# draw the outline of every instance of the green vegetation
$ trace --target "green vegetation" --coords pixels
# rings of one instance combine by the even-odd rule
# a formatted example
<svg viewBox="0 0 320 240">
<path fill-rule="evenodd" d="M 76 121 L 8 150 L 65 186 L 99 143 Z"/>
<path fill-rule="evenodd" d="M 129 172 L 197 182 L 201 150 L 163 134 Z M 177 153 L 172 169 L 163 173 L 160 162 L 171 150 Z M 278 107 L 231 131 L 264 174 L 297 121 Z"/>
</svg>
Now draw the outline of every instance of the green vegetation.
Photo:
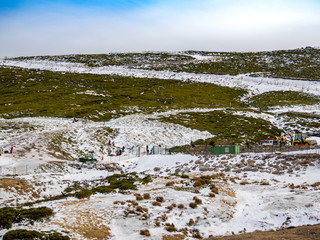
<svg viewBox="0 0 320 240">
<path fill-rule="evenodd" d="M 176 71 L 182 71 L 202 73 L 229 74 L 235 75 L 240 74 L 250 73 L 251 76 L 256 76 L 277 77 L 288 78 L 309 79 L 320 80 L 320 49 L 296 49 L 292 50 L 288 50 L 265 52 L 249 52 L 245 53 L 231 52 L 192 52 L 189 54 L 199 54 L 210 57 L 214 60 L 203 61 L 181 62 L 180 64 L 163 66 L 159 66 L 158 69 L 168 69 Z"/>
<path fill-rule="evenodd" d="M 320 115 L 318 114 L 311 113 L 295 112 L 286 112 L 288 113 L 283 113 L 279 115 L 279 116 L 284 118 L 288 127 L 290 126 L 295 132 L 301 132 L 301 129 L 305 129 L 308 131 L 314 131 L 319 132 L 320 124 Z"/>
<path fill-rule="evenodd" d="M 82 63 L 90 67 L 97 67 L 117 65 L 123 65 L 135 67 L 148 67 L 157 66 L 160 64 L 174 64 L 187 61 L 192 61 L 194 58 L 190 56 L 178 54 L 167 53 L 163 52 L 157 53 L 150 53 L 114 53 L 106 54 L 72 55 L 50 56 L 23 57 L 15 58 L 17 60 L 47 60 L 59 62 L 65 62 Z"/>
<path fill-rule="evenodd" d="M 106 186 L 104 186 L 104 185 L 93 188 L 90 190 L 85 188 L 80 191 L 74 193 L 74 196 L 80 199 L 83 198 L 87 198 L 91 196 L 92 194 L 101 193 L 109 193 L 113 192 L 117 189 L 121 192 L 127 190 L 136 190 L 137 188 L 137 183 L 139 182 L 143 184 L 146 184 L 152 181 L 151 177 L 148 175 L 143 178 L 141 178 L 137 175 L 135 173 L 131 174 L 115 174 L 106 178 L 102 181 L 106 181 L 110 184 Z"/>
<path fill-rule="evenodd" d="M 83 63 L 90 67 L 98 67 L 112 65 L 123 65 L 135 68 L 143 68 L 161 70 L 167 70 L 192 72 L 201 73 L 230 74 L 242 74 L 249 73 L 253 76 L 280 77 L 285 78 L 292 78 L 320 80 L 320 49 L 310 48 L 299 49 L 263 52 L 246 52 L 242 53 L 236 52 L 210 52 L 190 51 L 182 52 L 178 54 L 162 53 L 117 53 L 111 54 L 79 55 L 49 56 L 15 58 L 21 60 L 31 59 L 38 60 L 48 60 L 66 62 Z M 197 55 L 207 56 L 209 59 L 200 61 L 192 56 Z"/>
<path fill-rule="evenodd" d="M 297 105 L 301 104 L 308 105 L 319 104 L 320 102 L 320 97 L 318 96 L 299 92 L 287 91 L 274 91 L 272 92 L 267 92 L 253 97 L 249 99 L 248 100 L 251 106 L 259 108 L 263 110 L 266 110 L 271 107 L 278 106 L 284 106 Z"/>
<path fill-rule="evenodd" d="M 269 122 L 258 118 L 248 117 L 244 116 L 244 114 L 240 115 L 236 115 L 228 111 L 211 111 L 213 112 L 201 113 L 195 113 L 191 112 L 178 114 L 174 116 L 164 117 L 160 120 L 167 122 L 178 124 L 191 128 L 209 132 L 215 135 L 213 139 L 200 140 L 194 143 L 196 145 L 200 145 L 204 144 L 209 145 L 211 141 L 215 142 L 217 144 L 225 140 L 228 144 L 255 143 L 262 139 L 270 138 L 277 135 L 281 135 L 281 131 Z"/>
<path fill-rule="evenodd" d="M 66 188 L 63 194 L 46 198 L 44 199 L 33 202 L 26 203 L 25 206 L 31 206 L 34 204 L 44 202 L 57 200 L 64 199 L 68 197 L 75 197 L 79 199 L 88 198 L 92 195 L 99 193 L 108 193 L 115 192 L 117 189 L 120 193 L 124 193 L 127 190 L 137 190 L 137 185 L 142 184 L 146 184 L 152 181 L 151 175 L 147 175 L 141 178 L 137 173 L 130 173 L 128 174 L 115 174 L 107 177 L 103 179 L 97 181 L 93 181 L 92 184 L 97 185 L 89 190 L 88 185 L 82 186 L 77 182 L 73 185 Z M 104 184 L 108 183 L 108 185 Z"/>
<path fill-rule="evenodd" d="M 15 229 L 17 230 L 12 230 L 7 232 L 3 237 L 3 240 L 12 240 L 16 239 L 23 240 L 68 240 L 71 239 L 67 236 L 63 236 L 62 234 L 54 232 L 55 233 L 50 233 L 34 231 L 21 229 Z"/>
<path fill-rule="evenodd" d="M 86 74 L 64 73 L 14 68 L 0 68 L 0 83 L 2 87 L 0 91 L 1 96 L 0 103 L 0 115 L 7 118 L 13 117 L 36 116 L 64 117 L 69 118 L 76 117 L 80 118 L 86 116 L 90 119 L 103 121 L 111 118 L 142 111 L 148 113 L 156 111 L 163 111 L 169 109 L 217 107 L 224 107 L 232 105 L 234 107 L 241 107 L 245 106 L 238 100 L 247 92 L 244 90 L 228 88 L 206 83 L 201 83 L 185 82 L 174 80 L 146 79 L 102 75 Z"/>
<path fill-rule="evenodd" d="M 45 218 L 49 217 L 53 215 L 53 213 L 52 209 L 45 207 L 35 208 L 25 209 L 6 207 L 0 209 L 0 228 L 4 228 L 8 229 L 11 228 L 13 223 L 19 223 L 25 221 L 32 223 L 35 221 L 38 221 L 44 218 Z"/>
</svg>

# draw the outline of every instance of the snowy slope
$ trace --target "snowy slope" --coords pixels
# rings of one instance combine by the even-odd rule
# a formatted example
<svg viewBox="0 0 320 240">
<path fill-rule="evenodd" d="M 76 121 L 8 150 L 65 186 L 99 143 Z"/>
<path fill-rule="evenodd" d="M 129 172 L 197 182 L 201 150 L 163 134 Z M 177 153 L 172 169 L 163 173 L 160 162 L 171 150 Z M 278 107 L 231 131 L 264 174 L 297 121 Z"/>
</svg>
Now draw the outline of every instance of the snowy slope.
<svg viewBox="0 0 320 240">
<path fill-rule="evenodd" d="M 112 66 L 92 68 L 87 67 L 83 64 L 78 63 L 45 61 L 27 60 L 23 61 L 3 60 L 1 64 L 5 66 L 13 66 L 25 68 L 69 72 L 84 73 L 101 74 L 127 76 L 146 78 L 171 79 L 186 81 L 206 82 L 223 86 L 234 87 L 245 89 L 254 94 L 259 94 L 271 91 L 296 91 L 319 95 L 320 95 L 320 81 L 311 81 L 295 80 L 276 78 L 252 77 L 245 74 L 235 76 L 227 75 L 201 74 L 181 72 L 147 70 L 128 68 L 124 66 Z"/>
</svg>

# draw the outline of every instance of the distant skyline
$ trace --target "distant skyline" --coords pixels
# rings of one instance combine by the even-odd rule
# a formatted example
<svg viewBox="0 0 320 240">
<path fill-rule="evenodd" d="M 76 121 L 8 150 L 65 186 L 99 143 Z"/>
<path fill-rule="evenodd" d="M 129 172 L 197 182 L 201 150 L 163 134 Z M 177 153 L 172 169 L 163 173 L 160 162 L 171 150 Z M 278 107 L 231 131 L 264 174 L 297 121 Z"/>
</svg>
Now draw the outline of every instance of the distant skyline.
<svg viewBox="0 0 320 240">
<path fill-rule="evenodd" d="M 23 0 L 0 0 L 0 57 L 73 54 L 92 53 L 125 52 L 198 50 L 209 51 L 262 51 L 298 48 L 308 46 L 320 46 L 320 0 L 155 0 L 65 0 L 49 1 L 41 0 L 37 1 Z"/>
</svg>

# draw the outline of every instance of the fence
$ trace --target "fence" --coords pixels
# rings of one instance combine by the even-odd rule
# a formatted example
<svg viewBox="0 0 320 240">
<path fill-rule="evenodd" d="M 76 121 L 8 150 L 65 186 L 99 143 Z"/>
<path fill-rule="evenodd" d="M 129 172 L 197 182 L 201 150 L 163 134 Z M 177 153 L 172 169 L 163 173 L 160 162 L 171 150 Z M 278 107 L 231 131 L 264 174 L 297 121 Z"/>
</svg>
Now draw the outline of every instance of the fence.
<svg viewBox="0 0 320 240">
<path fill-rule="evenodd" d="M 49 172 L 42 169 L 41 168 L 41 164 L 27 164 L 25 165 L 21 165 L 13 167 L 14 166 L 0 166 L 0 176 L 18 176 L 27 175 L 31 174 Z"/>
</svg>

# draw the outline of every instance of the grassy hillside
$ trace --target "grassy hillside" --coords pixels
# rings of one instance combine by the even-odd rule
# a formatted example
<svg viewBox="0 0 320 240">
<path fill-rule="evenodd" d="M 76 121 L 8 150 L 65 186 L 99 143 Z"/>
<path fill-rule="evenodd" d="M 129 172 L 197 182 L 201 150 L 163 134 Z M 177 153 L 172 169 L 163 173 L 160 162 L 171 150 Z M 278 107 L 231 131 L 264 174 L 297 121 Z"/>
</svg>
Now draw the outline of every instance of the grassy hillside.
<svg viewBox="0 0 320 240">
<path fill-rule="evenodd" d="M 193 72 L 200 73 L 231 74 L 242 74 L 249 73 L 253 76 L 280 77 L 285 78 L 292 78 L 320 80 L 320 49 L 312 48 L 305 48 L 301 49 L 287 50 L 264 52 L 246 52 L 242 53 L 236 52 L 207 52 L 191 51 L 176 53 L 119 53 L 107 54 L 85 55 L 42 56 L 40 57 L 26 57 L 16 58 L 21 60 L 28 59 L 62 61 L 83 63 L 91 67 L 96 67 L 114 65 L 123 65 L 136 68 L 143 68 L 161 70 L 167 70 Z M 196 59 L 198 55 L 202 56 L 201 60 Z"/>
<path fill-rule="evenodd" d="M 276 135 L 280 135 L 282 131 L 275 127 L 269 122 L 258 118 L 250 117 L 246 117 L 245 114 L 240 115 L 236 115 L 231 111 L 211 111 L 213 112 L 201 113 L 193 113 L 191 112 L 178 114 L 178 115 L 162 118 L 162 121 L 170 122 L 182 125 L 191 128 L 202 130 L 206 130 L 217 136 L 212 139 L 209 139 L 206 142 L 207 145 L 212 140 L 216 143 L 222 142 L 230 144 L 241 144 L 246 143 L 251 144 L 256 142 L 261 139 L 271 138 Z M 203 144 L 204 142 L 198 140 L 198 144 Z"/>
<path fill-rule="evenodd" d="M 206 108 L 217 108 L 230 109 L 226 111 L 215 111 L 204 113 L 182 113 L 161 119 L 162 121 L 180 124 L 195 129 L 206 130 L 216 135 L 214 141 L 224 140 L 233 143 L 253 143 L 264 138 L 269 138 L 280 134 L 282 130 L 276 128 L 270 122 L 255 118 L 235 115 L 234 111 L 250 112 L 253 108 L 262 111 L 267 111 L 276 106 L 291 106 L 303 104 L 320 104 L 320 97 L 297 92 L 270 92 L 245 99 L 247 93 L 245 90 L 229 88 L 206 83 L 185 82 L 173 80 L 150 79 L 102 75 L 44 71 L 1 67 L 0 72 L 0 117 L 9 118 L 27 116 L 43 116 L 71 118 L 75 117 L 80 118 L 87 117 L 92 120 L 103 121 L 128 114 L 161 112 L 173 109 Z M 320 79 L 320 49 L 297 49 L 296 50 L 248 53 L 198 52 L 192 51 L 177 53 L 125 53 L 90 55 L 72 55 L 56 56 L 22 57 L 17 59 L 24 60 L 30 59 L 41 60 L 48 60 L 81 63 L 94 67 L 113 65 L 123 65 L 133 68 L 144 68 L 148 69 L 182 71 L 201 73 L 234 74 L 250 73 L 252 75 L 295 78 Z M 278 116 L 284 121 L 284 127 L 304 131 L 317 131 L 319 116 L 302 116 L 297 113 L 286 113 Z"/>
<path fill-rule="evenodd" d="M 0 100 L 0 114 L 5 117 L 38 116 L 67 117 L 86 117 L 96 120 L 107 120 L 114 117 L 136 112 L 143 112 L 147 113 L 171 109 L 227 107 L 231 105 L 236 108 L 243 108 L 245 105 L 238 100 L 246 93 L 246 91 L 204 83 L 190 83 L 173 80 L 144 79 L 125 77 L 88 74 L 62 73 L 45 71 L 21 69 L 17 68 L 0 68 L 1 99 Z"/>
<path fill-rule="evenodd" d="M 318 96 L 308 94 L 304 93 L 289 91 L 271 91 L 273 92 L 268 92 L 255 96 L 252 97 L 248 99 L 248 103 L 252 106 L 263 110 L 267 110 L 272 107 L 277 106 L 303 105 L 301 104 L 308 105 L 319 104 L 320 102 L 320 97 Z"/>
</svg>

